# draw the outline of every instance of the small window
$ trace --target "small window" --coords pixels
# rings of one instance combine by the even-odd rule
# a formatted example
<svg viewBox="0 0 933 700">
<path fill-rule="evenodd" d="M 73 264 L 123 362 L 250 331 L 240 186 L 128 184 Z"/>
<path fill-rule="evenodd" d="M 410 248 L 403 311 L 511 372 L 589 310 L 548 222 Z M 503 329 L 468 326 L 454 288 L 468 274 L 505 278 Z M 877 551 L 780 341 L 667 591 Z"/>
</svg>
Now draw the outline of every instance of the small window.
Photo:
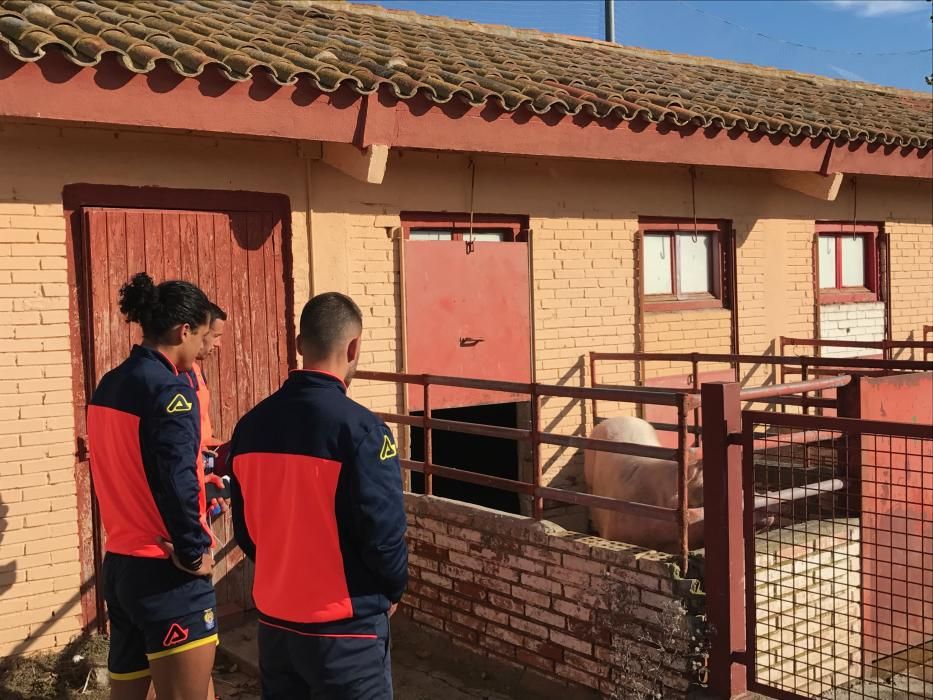
<svg viewBox="0 0 933 700">
<path fill-rule="evenodd" d="M 877 299 L 876 259 L 875 242 L 879 227 L 869 226 L 854 227 L 850 224 L 821 224 L 818 231 L 817 252 L 818 276 L 821 296 L 824 303 L 832 303 L 864 301 L 873 301 Z"/>
<path fill-rule="evenodd" d="M 415 213 L 404 212 L 401 216 L 404 234 L 409 240 L 434 241 L 513 242 L 526 240 L 527 221 L 524 217 L 477 214 L 471 219 L 468 214 L 432 213 L 419 212 Z"/>
<path fill-rule="evenodd" d="M 711 308 L 722 306 L 721 240 L 724 226 L 717 222 L 675 222 L 643 221 L 643 265 L 645 301 L 647 310 L 668 310 L 690 308 Z"/>
</svg>

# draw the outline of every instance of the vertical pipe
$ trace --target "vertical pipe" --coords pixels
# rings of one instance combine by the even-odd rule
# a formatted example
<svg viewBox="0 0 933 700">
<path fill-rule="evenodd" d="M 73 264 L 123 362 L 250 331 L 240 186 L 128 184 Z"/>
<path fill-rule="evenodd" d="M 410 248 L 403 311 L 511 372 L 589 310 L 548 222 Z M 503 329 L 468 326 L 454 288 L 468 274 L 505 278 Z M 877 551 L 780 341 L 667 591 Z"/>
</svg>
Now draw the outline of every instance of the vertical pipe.
<svg viewBox="0 0 933 700">
<path fill-rule="evenodd" d="M 680 531 L 680 549 L 682 568 L 682 576 L 687 577 L 689 558 L 689 532 L 688 511 L 689 505 L 687 476 L 689 455 L 688 444 L 688 427 L 687 423 L 686 394 L 679 394 L 677 403 L 678 429 L 678 519 Z"/>
<path fill-rule="evenodd" d="M 717 383 L 703 384 L 701 391 L 702 420 L 704 459 L 704 529 L 710 535 L 705 538 L 705 588 L 707 592 L 707 611 L 709 623 L 717 632 L 712 636 L 709 657 L 710 689 L 716 698 L 732 698 L 744 691 L 746 683 L 745 668 L 740 661 L 746 642 L 744 619 L 744 546 L 742 524 L 742 447 L 729 443 L 728 436 L 741 431 L 742 422 L 738 383 Z"/>
<path fill-rule="evenodd" d="M 700 388 L 699 371 L 699 366 L 698 353 L 691 353 L 692 381 L 692 387 L 695 393 L 698 393 Z M 699 428 L 701 421 L 700 408 L 698 407 L 693 412 L 693 426 Z M 693 438 L 695 447 L 700 445 L 700 432 L 695 432 Z"/>
<path fill-rule="evenodd" d="M 425 381 L 423 389 L 423 416 L 425 421 L 423 430 L 424 446 L 424 479 L 425 495 L 429 496 L 433 494 L 433 476 L 432 471 L 433 463 L 432 440 L 432 429 L 429 424 L 431 416 L 430 397 L 430 384 L 426 375 L 424 377 Z"/>
<path fill-rule="evenodd" d="M 819 273 L 819 233 L 814 233 L 812 248 L 812 259 L 811 263 L 813 280 L 812 285 L 814 300 L 814 330 L 813 337 L 817 340 L 821 339 L 821 307 Z M 814 355 L 820 358 L 821 354 L 819 344 L 814 349 Z"/>
<path fill-rule="evenodd" d="M 801 381 L 804 382 L 808 381 L 809 377 L 807 357 L 803 356 L 801 359 Z M 808 404 L 809 392 L 803 390 L 802 395 L 802 411 L 804 415 L 809 415 L 809 406 Z"/>
<path fill-rule="evenodd" d="M 605 0 L 605 25 L 606 41 L 614 43 L 615 41 L 615 23 L 614 0 Z"/>
<path fill-rule="evenodd" d="M 540 404 L 538 392 L 538 386 L 535 382 L 531 387 L 531 441 L 534 491 L 533 500 L 533 518 L 540 521 L 543 517 L 543 499 L 540 495 L 539 490 L 542 484 L 541 448 L 540 437 Z"/>
<path fill-rule="evenodd" d="M 595 388 L 597 384 L 596 369 L 596 360 L 592 351 L 589 351 L 590 384 L 592 388 Z M 591 401 L 591 409 L 593 424 L 595 428 L 597 416 L 597 399 L 594 397 Z"/>
<path fill-rule="evenodd" d="M 636 312 L 635 326 L 635 353 L 642 353 L 646 351 L 644 339 L 645 322 L 644 315 L 644 253 L 643 249 L 644 235 L 640 228 L 636 233 L 635 242 L 636 277 L 634 285 Z M 646 382 L 645 360 L 635 359 L 635 386 L 644 386 Z M 643 405 L 637 404 L 640 417 L 645 418 Z"/>
<path fill-rule="evenodd" d="M 529 228 L 527 232 L 528 273 L 529 295 L 529 326 L 530 348 L 530 372 L 531 382 L 535 383 L 537 379 L 536 344 L 536 305 L 534 263 L 534 236 L 533 231 Z"/>
<path fill-rule="evenodd" d="M 399 275 L 400 315 L 401 330 L 400 335 L 401 373 L 408 373 L 408 350 L 407 300 L 405 290 L 406 278 L 405 249 L 404 230 L 396 239 L 398 246 Z M 411 426 L 400 426 L 402 441 L 401 447 L 403 456 L 411 457 Z M 411 387 L 408 383 L 402 382 L 401 408 L 404 415 L 408 415 L 410 410 L 409 394 Z M 403 488 L 407 491 L 411 491 L 411 471 L 403 469 Z"/>
<path fill-rule="evenodd" d="M 731 354 L 740 355 L 739 305 L 738 281 L 737 272 L 737 233 L 733 227 L 729 233 L 729 238 L 727 250 L 728 275 L 730 280 L 731 332 Z M 741 371 L 740 364 L 737 360 L 734 364 L 735 381 L 741 382 Z"/>
</svg>

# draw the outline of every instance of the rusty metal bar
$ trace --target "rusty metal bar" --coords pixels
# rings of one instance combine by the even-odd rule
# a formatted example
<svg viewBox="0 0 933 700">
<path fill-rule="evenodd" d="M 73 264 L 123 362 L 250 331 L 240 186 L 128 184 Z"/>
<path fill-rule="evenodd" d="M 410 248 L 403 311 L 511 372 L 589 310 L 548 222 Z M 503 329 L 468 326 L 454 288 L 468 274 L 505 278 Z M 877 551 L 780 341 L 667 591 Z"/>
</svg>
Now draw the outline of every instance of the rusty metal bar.
<svg viewBox="0 0 933 700">
<path fill-rule="evenodd" d="M 749 389 L 743 389 L 740 393 L 741 400 L 746 401 L 790 395 L 808 391 L 842 387 L 849 383 L 852 378 L 848 375 L 836 375 L 820 379 L 816 379 L 808 381 L 766 386 Z"/>
<path fill-rule="evenodd" d="M 531 450 L 533 482 L 534 492 L 533 490 L 532 513 L 535 520 L 542 520 L 544 511 L 543 498 L 539 492 L 542 484 L 540 413 L 540 398 L 537 393 L 535 384 L 532 391 L 530 404 L 531 422 Z"/>
<path fill-rule="evenodd" d="M 786 503 L 827 493 L 831 493 L 844 489 L 844 482 L 840 479 L 830 479 L 811 484 L 774 491 L 754 496 L 753 505 L 754 509 L 772 509 Z"/>
<path fill-rule="evenodd" d="M 424 418 L 420 416 L 416 416 L 384 412 L 376 412 L 376 415 L 385 422 L 414 427 L 424 427 Z"/>
<path fill-rule="evenodd" d="M 423 386 L 423 414 L 425 419 L 424 423 L 423 434 L 424 487 L 425 495 L 429 496 L 433 494 L 433 458 L 432 429 L 430 425 L 431 413 L 430 401 L 431 385 L 425 374 Z"/>
<path fill-rule="evenodd" d="M 742 448 L 730 440 L 730 435 L 741 432 L 742 420 L 739 383 L 708 383 L 702 386 L 704 473 L 704 530 L 715 535 L 705 537 L 705 588 L 707 592 L 707 613 L 710 626 L 715 632 L 710 639 L 709 666 L 709 686 L 714 697 L 733 698 L 746 689 L 746 670 L 739 657 L 745 650 L 742 509 Z"/>
<path fill-rule="evenodd" d="M 698 394 L 700 389 L 699 368 L 699 364 L 698 353 L 693 353 L 691 359 L 692 375 L 692 386 L 694 394 Z M 700 408 L 699 405 L 693 411 L 694 418 L 693 422 L 694 426 L 699 426 L 701 422 Z M 694 433 L 694 446 L 700 446 L 700 432 Z"/>
<path fill-rule="evenodd" d="M 590 387 L 595 388 L 599 386 L 596 374 L 596 361 L 592 350 L 589 354 Z M 597 398 L 591 398 L 591 410 L 594 426 L 596 425 L 597 413 Z"/>
<path fill-rule="evenodd" d="M 536 489 L 536 494 L 543 498 L 560 502 L 609 510 L 625 513 L 631 515 L 669 522 L 677 522 L 677 510 L 635 502 L 621 501 L 613 498 L 543 486 Z"/>
<path fill-rule="evenodd" d="M 885 360 L 866 358 L 828 358 L 806 357 L 808 364 L 812 367 L 832 367 L 842 369 L 884 369 L 908 371 L 930 371 L 933 367 L 932 363 L 915 360 Z M 792 366 L 801 364 L 804 357 L 798 356 L 733 355 L 729 354 L 703 353 L 699 355 L 700 362 L 719 363 L 729 363 L 737 360 L 747 364 L 755 363 Z M 646 360 L 652 361 L 687 362 L 691 358 L 691 353 L 609 353 L 593 352 L 596 360 L 617 361 Z M 638 390 L 645 390 L 640 386 Z"/>
<path fill-rule="evenodd" d="M 782 353 L 785 346 L 834 347 L 876 349 L 883 351 L 887 348 L 899 348 L 903 349 L 922 348 L 933 343 L 925 340 L 921 341 L 909 340 L 894 340 L 868 341 L 818 339 L 817 339 L 782 337 Z M 885 361 L 893 361 L 886 358 Z"/>
<path fill-rule="evenodd" d="M 525 495 L 530 495 L 534 493 L 534 485 L 510 479 L 472 472 L 468 470 L 437 465 L 431 465 L 432 474 L 440 477 L 499 489 Z"/>
<path fill-rule="evenodd" d="M 812 416 L 788 415 L 758 411 L 744 411 L 743 418 L 754 423 L 766 424 L 777 427 L 802 428 L 806 431 L 834 431 L 846 434 L 866 433 L 914 439 L 933 439 L 933 426 L 929 425 L 900 423 L 886 421 L 824 416 L 820 417 Z"/>
<path fill-rule="evenodd" d="M 496 438 L 524 441 L 531 439 L 531 431 L 529 430 L 448 420 L 428 418 L 424 424 L 433 429 Z"/>
<path fill-rule="evenodd" d="M 677 455 L 678 477 L 678 505 L 677 510 L 679 530 L 679 540 L 682 571 L 682 576 L 687 577 L 689 561 L 689 527 L 688 510 L 689 506 L 688 483 L 688 467 L 690 462 L 688 450 L 687 413 L 685 401 L 681 401 L 677 407 L 678 423 L 678 442 Z"/>
<path fill-rule="evenodd" d="M 542 443 L 584 449 L 588 449 L 619 454 L 623 454 L 672 461 L 677 461 L 679 453 L 677 449 L 625 443 L 579 436 L 573 436 L 550 433 L 541 433 L 539 438 Z"/>
</svg>

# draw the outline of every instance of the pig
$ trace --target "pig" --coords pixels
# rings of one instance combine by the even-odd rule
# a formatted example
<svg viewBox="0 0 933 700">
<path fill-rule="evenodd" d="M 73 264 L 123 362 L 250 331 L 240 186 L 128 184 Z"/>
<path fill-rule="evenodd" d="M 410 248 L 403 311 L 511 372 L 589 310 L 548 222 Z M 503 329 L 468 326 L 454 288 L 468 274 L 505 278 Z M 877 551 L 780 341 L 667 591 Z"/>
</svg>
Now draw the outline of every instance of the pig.
<svg viewBox="0 0 933 700">
<path fill-rule="evenodd" d="M 678 464 L 672 461 L 591 450 L 584 450 L 584 478 L 590 493 L 622 500 L 669 508 L 678 508 Z M 676 552 L 679 547 L 679 527 L 677 523 L 603 509 L 591 509 L 590 518 L 599 536 L 605 539 L 620 541 L 660 551 Z M 661 446 L 654 427 L 646 421 L 636 417 L 621 417 L 606 420 L 597 425 L 590 436 L 595 439 L 654 446 Z M 688 499 L 689 545 L 692 550 L 703 546 L 703 478 L 702 461 L 688 467 Z M 697 452 L 691 448 L 691 456 Z"/>
</svg>

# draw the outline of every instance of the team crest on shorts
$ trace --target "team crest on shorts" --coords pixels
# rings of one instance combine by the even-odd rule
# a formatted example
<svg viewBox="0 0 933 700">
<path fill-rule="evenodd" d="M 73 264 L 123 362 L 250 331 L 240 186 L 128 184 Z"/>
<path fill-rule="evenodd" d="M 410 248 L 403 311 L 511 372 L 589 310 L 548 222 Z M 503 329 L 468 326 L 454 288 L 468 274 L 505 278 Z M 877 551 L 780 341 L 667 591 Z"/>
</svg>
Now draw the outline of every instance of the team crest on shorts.
<svg viewBox="0 0 933 700">
<path fill-rule="evenodd" d="M 207 630 L 213 630 L 216 624 L 215 619 L 215 615 L 213 609 L 209 609 L 204 611 L 203 619 Z"/>
</svg>

